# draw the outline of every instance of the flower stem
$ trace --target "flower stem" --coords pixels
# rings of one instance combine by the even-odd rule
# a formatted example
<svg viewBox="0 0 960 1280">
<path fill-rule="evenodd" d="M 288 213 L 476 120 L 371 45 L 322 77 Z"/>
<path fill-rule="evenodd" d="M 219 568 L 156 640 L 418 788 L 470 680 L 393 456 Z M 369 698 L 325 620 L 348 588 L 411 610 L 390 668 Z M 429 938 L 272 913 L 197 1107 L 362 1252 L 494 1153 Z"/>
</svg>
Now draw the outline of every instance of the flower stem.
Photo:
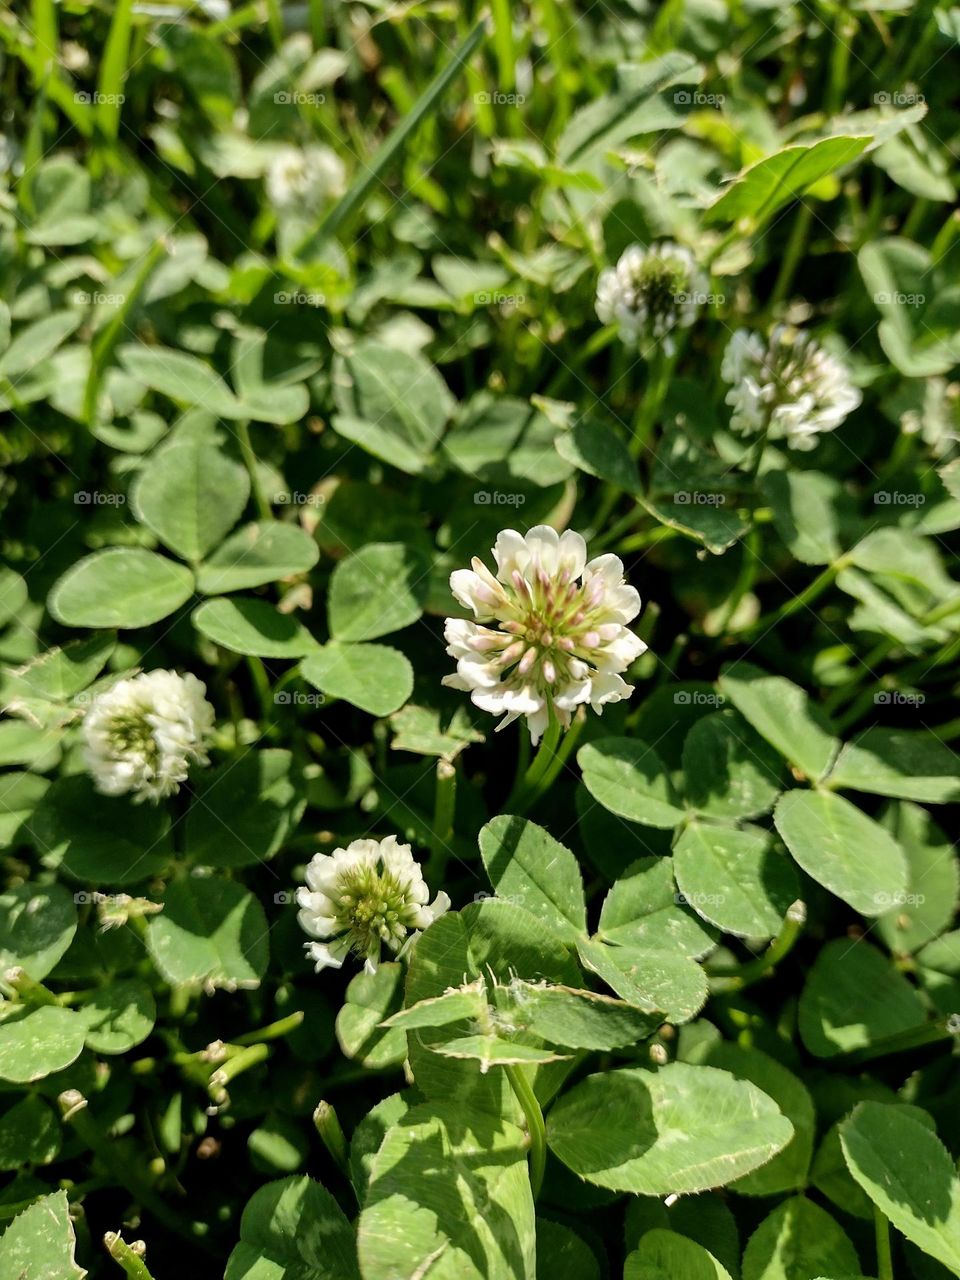
<svg viewBox="0 0 960 1280">
<path fill-rule="evenodd" d="M 894 1280 L 891 1246 L 888 1221 L 880 1209 L 874 1204 L 874 1219 L 878 1272 L 878 1280 Z"/>
<path fill-rule="evenodd" d="M 115 1232 L 108 1232 L 104 1235 L 103 1242 L 110 1257 L 119 1265 L 130 1280 L 154 1280 L 147 1266 L 142 1255 L 129 1245 Z"/>
<path fill-rule="evenodd" d="M 429 874 L 439 880 L 443 872 L 450 853 L 450 840 L 452 835 L 455 815 L 457 778 L 455 766 L 448 760 L 441 759 L 437 761 L 433 820 L 431 826 Z"/>
<path fill-rule="evenodd" d="M 538 1198 L 543 1182 L 546 1154 L 545 1126 L 541 1108 L 523 1068 L 510 1064 L 504 1067 L 515 1095 L 525 1115 L 530 1143 L 530 1179 L 534 1201 Z"/>
<path fill-rule="evenodd" d="M 519 785 L 515 785 L 505 805 L 505 812 L 520 815 L 527 809 L 540 794 L 542 781 L 555 754 L 561 731 L 559 722 L 551 705 L 549 723 L 536 755 Z"/>
<path fill-rule="evenodd" d="M 260 518 L 264 520 L 272 520 L 272 511 L 268 500 L 263 490 L 255 452 L 252 445 L 248 422 L 244 420 L 237 420 L 236 425 L 236 434 L 242 457 L 250 477 L 252 491 Z"/>
<path fill-rule="evenodd" d="M 716 992 L 739 991 L 753 984 L 775 968 L 792 950 L 806 922 L 806 905 L 799 899 L 788 908 L 780 931 L 764 953 L 741 967 L 738 971 L 728 974 L 719 974 L 711 987 Z"/>
</svg>

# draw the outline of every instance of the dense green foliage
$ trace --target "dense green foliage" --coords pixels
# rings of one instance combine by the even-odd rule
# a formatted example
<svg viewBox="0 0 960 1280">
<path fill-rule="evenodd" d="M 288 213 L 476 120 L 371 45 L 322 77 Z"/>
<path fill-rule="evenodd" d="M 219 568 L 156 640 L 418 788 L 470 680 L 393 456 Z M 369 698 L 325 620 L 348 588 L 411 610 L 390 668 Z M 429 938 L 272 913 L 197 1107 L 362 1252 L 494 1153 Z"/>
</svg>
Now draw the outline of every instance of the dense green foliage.
<svg viewBox="0 0 960 1280">
<path fill-rule="evenodd" d="M 471 6 L 34 0 L 0 14 L 0 522 L 0 1280 L 209 1277 L 231 1280 L 937 1280 L 960 1275 L 960 944 L 957 861 L 948 836 L 960 797 L 958 756 L 960 452 L 956 74 L 960 10 L 925 0 L 683 0 Z M 503 583 L 463 572 L 497 544 Z M 499 734 L 488 702 L 521 715 Z"/>
</svg>

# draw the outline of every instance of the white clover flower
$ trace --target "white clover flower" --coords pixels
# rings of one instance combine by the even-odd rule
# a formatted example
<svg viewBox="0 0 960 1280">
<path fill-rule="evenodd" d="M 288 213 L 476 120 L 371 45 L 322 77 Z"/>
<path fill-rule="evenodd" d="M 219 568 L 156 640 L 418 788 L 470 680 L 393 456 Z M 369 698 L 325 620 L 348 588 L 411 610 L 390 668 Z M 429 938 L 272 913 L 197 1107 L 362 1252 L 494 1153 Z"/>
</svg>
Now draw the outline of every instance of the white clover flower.
<svg viewBox="0 0 960 1280">
<path fill-rule="evenodd" d="M 808 334 L 783 325 L 775 327 L 766 342 L 757 334 L 742 329 L 733 334 L 722 359 L 721 376 L 732 386 L 725 399 L 732 408 L 731 429 L 744 435 L 766 435 L 771 439 L 785 439 L 789 447 L 805 451 L 814 448 L 818 434 L 836 429 L 861 402 L 861 393 L 852 383 L 842 362 L 827 352 Z"/>
<path fill-rule="evenodd" d="M 121 680 L 94 698 L 82 722 L 85 762 L 99 792 L 114 796 L 133 792 L 134 802 L 157 801 L 178 791 L 181 783 L 186 780 L 191 763 L 207 764 L 206 747 L 214 727 L 214 710 L 205 697 L 205 685 L 192 674 L 182 675 L 170 670 L 157 670 Z"/>
<path fill-rule="evenodd" d="M 443 684 L 469 692 L 475 706 L 495 714 L 506 713 L 498 729 L 526 715 L 532 741 L 537 743 L 549 723 L 550 707 L 563 728 L 567 728 L 578 705 L 589 703 L 599 714 L 605 704 L 627 698 L 634 690 L 619 675 L 647 648 L 626 626 L 640 610 L 639 592 L 624 582 L 622 561 L 610 553 L 588 561 L 584 537 L 569 530 L 560 535 L 550 526 L 536 526 L 525 537 L 512 529 L 499 533 L 493 553 L 497 566 L 496 578 L 476 556 L 470 570 L 457 570 L 450 577 L 451 592 L 461 604 L 472 611 L 477 621 L 446 619 L 447 654 L 457 659 L 457 673 L 444 677 Z"/>
<path fill-rule="evenodd" d="M 346 172 L 342 160 L 331 148 L 324 146 L 313 146 L 303 149 L 285 146 L 278 150 L 271 161 L 265 179 L 267 197 L 273 206 L 282 211 L 300 211 L 307 213 L 324 200 L 341 195 L 346 188 Z"/>
<path fill-rule="evenodd" d="M 367 972 L 376 972 L 382 944 L 395 954 L 450 908 L 450 899 L 442 890 L 428 906 L 429 892 L 422 873 L 409 845 L 399 844 L 393 835 L 380 840 L 360 838 L 328 855 L 316 853 L 305 871 L 306 887 L 297 889 L 298 921 L 305 932 L 317 940 L 304 945 L 318 972 L 325 967 L 340 968 L 351 951 L 364 959 Z"/>
<path fill-rule="evenodd" d="M 676 350 L 672 331 L 692 326 L 706 293 L 707 281 L 689 249 L 669 240 L 652 246 L 632 245 L 623 252 L 615 267 L 604 270 L 599 277 L 596 298 L 596 314 L 603 325 L 617 323 L 621 340 L 629 347 L 637 347 L 643 342 L 657 341 L 668 356 Z"/>
</svg>

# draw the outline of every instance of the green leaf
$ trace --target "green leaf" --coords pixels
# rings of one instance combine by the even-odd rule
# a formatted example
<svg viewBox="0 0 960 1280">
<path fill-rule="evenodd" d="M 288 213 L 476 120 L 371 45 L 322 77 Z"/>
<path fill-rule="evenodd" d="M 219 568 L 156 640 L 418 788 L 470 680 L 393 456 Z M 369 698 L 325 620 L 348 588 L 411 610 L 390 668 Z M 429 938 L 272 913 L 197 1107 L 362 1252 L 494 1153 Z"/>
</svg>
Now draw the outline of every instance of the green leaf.
<svg viewBox="0 0 960 1280">
<path fill-rule="evenodd" d="M 801 688 L 783 677 L 769 675 L 751 664 L 741 661 L 723 668 L 719 682 L 720 690 L 752 726 L 804 776 L 816 781 L 827 772 L 840 745 L 825 727 L 817 711 Z"/>
<path fill-rule="evenodd" d="M 682 1235 L 670 1230 L 655 1228 L 644 1235 L 637 1249 L 627 1256 L 624 1266 L 624 1280 L 686 1280 L 731 1280 L 730 1274 L 705 1248 Z"/>
<path fill-rule="evenodd" d="M 493 1034 L 475 1034 L 434 1043 L 430 1047 L 432 1052 L 443 1057 L 477 1061 L 480 1065 L 480 1070 L 484 1075 L 492 1066 L 525 1065 L 542 1065 L 562 1060 L 571 1056 L 528 1045 Z"/>
<path fill-rule="evenodd" d="M 140 979 L 133 978 L 110 982 L 76 1007 L 86 1027 L 86 1045 L 96 1052 L 108 1055 L 123 1054 L 143 1041 L 153 1030 L 157 1014 L 155 1000 L 147 984 Z"/>
<path fill-rule="evenodd" d="M 860 1272 L 860 1264 L 855 1249 L 844 1231 L 827 1211 L 800 1195 L 783 1202 L 761 1223 L 748 1242 L 743 1259 L 743 1280 L 808 1280 L 821 1276 L 837 1277 L 852 1276 Z"/>
<path fill-rule="evenodd" d="M 295 765 L 292 753 L 282 749 L 250 750 L 239 758 L 229 760 L 215 770 L 205 771 L 200 780 L 186 820 L 186 851 L 193 862 L 218 867 L 241 867 L 266 862 L 277 853 L 302 816 L 306 801 L 301 769 Z"/>
<path fill-rule="evenodd" d="M 515 977 L 505 986 L 497 988 L 494 993 L 495 1002 L 510 1024 L 522 1032 L 529 1032 L 549 1043 L 573 1049 L 601 1051 L 635 1044 L 653 1034 L 660 1022 L 660 1016 L 644 1014 L 622 1001 L 595 992 L 548 984 L 534 984 Z"/>
<path fill-rule="evenodd" d="M 706 975 L 702 967 L 691 958 L 674 950 L 656 950 L 646 946 L 607 945 L 595 939 L 579 940 L 577 948 L 582 963 L 628 1003 L 647 1013 L 658 1011 L 662 1020 L 679 1024 L 694 1018 L 706 1002 L 708 991 Z"/>
<path fill-rule="evenodd" d="M 685 815 L 674 795 L 667 770 L 651 746 L 637 739 L 615 737 L 588 744 L 579 750 L 577 758 L 582 771 L 584 783 L 594 799 L 618 816 L 652 827 L 670 828 L 682 821 Z"/>
<path fill-rule="evenodd" d="M 77 926 L 77 912 L 72 897 L 63 886 L 56 884 L 44 885 L 29 883 L 15 886 L 0 894 L 0 972 L 15 966 L 22 967 L 31 978 L 40 981 L 52 970 L 67 950 L 75 934 Z"/>
<path fill-rule="evenodd" d="M 960 928 L 943 935 L 924 947 L 917 957 L 918 975 L 926 991 L 938 1009 L 947 1016 L 960 1009 Z"/>
<path fill-rule="evenodd" d="M 626 444 L 618 434 L 604 424 L 582 418 L 568 430 L 557 433 L 554 443 L 558 453 L 585 473 L 613 484 L 629 493 L 637 493 L 641 487 L 637 465 Z"/>
<path fill-rule="evenodd" d="M 74 880 L 93 885 L 96 889 L 131 884 L 150 878 L 164 867 L 170 855 L 170 817 L 163 809 L 150 805 L 136 805 L 124 797 L 107 797 L 96 792 L 90 779 L 82 774 L 58 778 L 46 793 L 30 823 L 30 835 L 46 866 L 57 866 Z"/>
<path fill-rule="evenodd" d="M 5 672 L 5 688 L 8 698 L 38 698 L 58 703 L 66 701 L 86 689 L 103 668 L 116 646 L 116 635 L 110 632 L 46 651 L 25 665 Z"/>
<path fill-rule="evenodd" d="M 22 576 L 6 566 L 0 564 L 0 627 L 18 614 L 28 599 L 28 590 L 26 582 Z"/>
<path fill-rule="evenodd" d="M 805 193 L 818 182 L 855 161 L 869 145 L 872 136 L 849 136 L 835 135 L 811 142 L 791 145 L 747 167 L 721 192 L 707 211 L 706 221 L 739 223 L 744 219 L 753 230 L 766 222 L 783 205 Z"/>
<path fill-rule="evenodd" d="M 250 479 L 245 467 L 228 456 L 209 439 L 195 438 L 161 448 L 148 459 L 131 493 L 132 508 L 137 519 L 153 531 L 166 547 L 188 561 L 196 562 L 221 542 L 242 514 L 250 494 Z"/>
<path fill-rule="evenodd" d="M 204 602 L 192 613 L 192 623 L 204 636 L 226 649 L 243 655 L 274 658 L 298 658 L 318 648 L 317 642 L 304 625 L 292 615 L 280 613 L 275 606 L 265 601 L 244 597 L 225 597 Z"/>
<path fill-rule="evenodd" d="M 333 382 L 338 389 L 339 415 L 333 419 L 334 429 L 352 439 L 373 454 L 405 470 L 415 472 L 423 469 L 436 446 L 453 411 L 454 401 L 443 379 L 434 367 L 422 357 L 366 338 L 357 344 L 350 356 L 338 363 L 340 372 Z"/>
<path fill-rule="evenodd" d="M 57 621 L 68 626 L 131 629 L 148 626 L 166 617 L 182 606 L 191 596 L 194 586 L 193 575 L 187 567 L 145 549 L 112 547 L 96 552 L 77 561 L 55 583 L 48 598 L 47 607 Z"/>
<path fill-rule="evenodd" d="M 960 799 L 960 767 L 955 753 L 931 733 L 923 730 L 898 730 L 875 727 L 867 730 L 843 748 L 826 781 L 828 786 L 935 804 L 952 803 Z"/>
<path fill-rule="evenodd" d="M 167 889 L 163 899 L 163 911 L 151 919 L 147 928 L 147 946 L 155 965 L 165 980 L 174 985 L 201 985 L 209 993 L 216 989 L 257 988 L 266 970 L 269 952 L 267 922 L 262 906 L 252 894 L 237 883 L 220 877 L 202 878 L 191 876 L 175 880 Z"/>
<path fill-rule="evenodd" d="M 388 1130 L 400 1121 L 410 1108 L 410 1096 L 415 1091 L 408 1090 L 388 1096 L 376 1103 L 357 1124 L 351 1136 L 349 1157 L 350 1177 L 360 1203 L 365 1200 L 372 1162 Z"/>
<path fill-rule="evenodd" d="M 536 1224 L 537 1280 L 602 1280 L 597 1256 L 587 1243 L 568 1226 L 543 1218 L 538 1218 Z"/>
<path fill-rule="evenodd" d="M 735 712 L 724 710 L 704 717 L 695 723 L 686 735 L 683 750 L 684 789 L 686 804 L 699 812 L 712 817 L 733 819 L 758 816 L 771 810 L 781 788 L 783 769 L 781 759 L 767 744 L 760 735 Z"/>
<path fill-rule="evenodd" d="M 669 858 L 652 856 L 639 859 L 631 863 L 609 891 L 602 905 L 597 937 L 606 942 L 700 958 L 713 948 L 714 942 L 712 935 L 683 903 L 676 890 L 673 861 Z"/>
<path fill-rule="evenodd" d="M 197 569 L 197 590 L 206 595 L 223 594 L 258 586 L 307 572 L 318 562 L 319 550 L 316 541 L 300 526 L 277 521 L 264 521 L 243 526 L 232 535 Z"/>
<path fill-rule="evenodd" d="M 77 1264 L 75 1257 L 76 1238 L 69 1214 L 69 1206 L 66 1191 L 61 1190 L 40 1198 L 16 1216 L 0 1239 L 0 1274 L 21 1280 L 81 1280 L 89 1273 Z"/>
<path fill-rule="evenodd" d="M 399 1027 L 406 1031 L 424 1028 L 435 1028 L 466 1019 L 477 1019 L 489 1015 L 485 983 L 482 977 L 475 982 L 436 997 L 421 1000 L 386 1019 L 382 1025 L 386 1027 Z"/>
<path fill-rule="evenodd" d="M 812 565 L 826 565 L 837 559 L 841 551 L 838 508 L 842 489 L 839 481 L 833 477 L 813 471 L 790 470 L 765 472 L 761 481 L 761 488 L 772 509 L 776 529 L 791 555 L 802 563 Z"/>
<path fill-rule="evenodd" d="M 936 1259 L 956 1275 L 960 1275 L 960 1183 L 952 1157 L 934 1133 L 901 1108 L 864 1101 L 841 1126 L 840 1134 L 844 1155 L 852 1176 L 892 1225 L 926 1254 Z"/>
<path fill-rule="evenodd" d="M 734 828 L 691 823 L 682 833 L 674 848 L 673 862 L 677 883 L 685 901 L 705 919 L 727 932 L 743 937 L 770 937 L 778 933 L 787 910 L 800 894 L 797 877 L 789 860 L 774 850 L 771 833 L 756 827 Z"/>
<path fill-rule="evenodd" d="M 391 714 L 404 704 L 413 692 L 413 669 L 406 656 L 392 647 L 374 644 L 327 643 L 301 661 L 300 671 L 306 681 L 329 696 L 340 698 L 377 717 Z"/>
<path fill-rule="evenodd" d="M 428 564 L 410 548 L 400 543 L 371 543 L 338 563 L 332 574 L 328 597 L 328 612 L 331 635 L 338 641 L 368 641 L 409 626 L 421 617 L 426 596 Z"/>
<path fill-rule="evenodd" d="M 697 1191 L 724 1185 L 760 1166 L 785 1146 L 792 1134 L 792 1126 L 767 1095 L 750 1083 L 713 1068 L 674 1062 L 656 1071 L 627 1068 L 591 1075 L 564 1095 L 551 1110 L 548 1121 L 548 1142 L 553 1153 L 583 1179 L 616 1190 L 656 1196 Z"/>
<path fill-rule="evenodd" d="M 782 795 L 774 815 L 775 825 L 786 846 L 804 871 L 863 915 L 870 917 L 881 915 L 900 899 L 907 889 L 907 865 L 902 851 L 894 840 L 882 827 L 845 799 L 833 793 L 796 790 Z"/>
<path fill-rule="evenodd" d="M 942 933 L 952 922 L 960 888 L 960 873 L 955 852 L 946 836 L 932 820 L 928 812 L 919 806 L 903 802 L 891 806 L 882 821 L 901 847 L 907 861 L 908 883 L 903 899 L 893 904 L 877 921 L 877 931 L 892 951 L 901 954 L 915 952 Z"/>
<path fill-rule="evenodd" d="M 793 1136 L 786 1146 L 767 1163 L 733 1183 L 731 1189 L 743 1194 L 766 1196 L 799 1189 L 805 1187 L 813 1150 L 816 1122 L 813 1101 L 804 1083 L 778 1061 L 757 1049 L 721 1041 L 708 1046 L 704 1053 L 697 1056 L 696 1062 L 726 1070 L 737 1078 L 750 1081 L 775 1101 L 777 1105 L 793 1126 Z"/>
<path fill-rule="evenodd" d="M 178 404 L 199 407 L 219 417 L 233 419 L 247 416 L 234 395 L 220 377 L 207 365 L 195 357 L 178 351 L 131 344 L 118 348 L 119 360 L 129 374 L 144 385 L 163 394 Z"/>
<path fill-rule="evenodd" d="M 534 1208 L 527 1170 L 526 1145 L 518 1127 L 452 1102 L 413 1107 L 388 1133 L 372 1163 L 368 1192 L 358 1223 L 358 1250 L 362 1274 L 381 1280 L 404 1280 L 429 1273 L 432 1280 L 535 1280 Z"/>
<path fill-rule="evenodd" d="M 42 799 L 50 784 L 47 779 L 25 772 L 8 772 L 0 775 L 0 849 L 5 849 L 21 841 L 26 842 L 30 836 L 25 825 Z"/>
<path fill-rule="evenodd" d="M 804 1043 L 811 1053 L 823 1058 L 882 1045 L 884 1040 L 923 1025 L 927 1019 L 924 1006 L 916 990 L 885 955 L 866 941 L 835 938 L 822 948 L 807 978 L 799 1003 L 799 1030 Z"/>
<path fill-rule="evenodd" d="M 0 1117 L 0 1171 L 15 1171 L 26 1165 L 44 1165 L 55 1159 L 61 1147 L 60 1125 L 57 1118 L 50 1106 L 37 1095 L 28 1095 L 7 1109 Z"/>
<path fill-rule="evenodd" d="M 551 837 L 544 828 L 522 818 L 500 815 L 480 829 L 479 842 L 483 862 L 498 897 L 507 899 L 533 913 L 561 938 L 570 941 L 586 934 L 586 912 L 582 880 L 576 860 L 569 850 Z"/>
<path fill-rule="evenodd" d="M 240 1223 L 240 1240 L 227 1260 L 225 1280 L 324 1280 L 359 1280 L 353 1229 L 333 1196 L 319 1183 L 308 1177 L 289 1177 L 260 1187 L 245 1205 Z"/>
<path fill-rule="evenodd" d="M 39 1080 L 70 1065 L 80 1054 L 84 1046 L 85 1027 L 83 1019 L 71 1010 L 46 1005 L 33 1008 L 20 1006 L 0 1024 L 0 1079 L 16 1083 L 27 1083 Z"/>
<path fill-rule="evenodd" d="M 858 263 L 866 289 L 883 317 L 879 329 L 880 345 L 895 367 L 907 377 L 924 377 L 948 373 L 960 357 L 957 320 L 960 302 L 955 276 L 946 265 L 934 261 L 929 250 L 899 236 L 870 239 L 858 253 Z"/>
<path fill-rule="evenodd" d="M 336 1018 L 336 1034 L 341 1049 L 347 1057 L 356 1060 L 369 1069 L 382 1069 L 402 1063 L 407 1051 L 407 1040 L 404 1028 L 383 1025 L 391 1013 L 397 1011 L 402 999 L 403 966 L 395 962 L 381 963 L 374 974 L 362 972 L 353 977 L 347 989 L 344 1003 Z"/>
</svg>

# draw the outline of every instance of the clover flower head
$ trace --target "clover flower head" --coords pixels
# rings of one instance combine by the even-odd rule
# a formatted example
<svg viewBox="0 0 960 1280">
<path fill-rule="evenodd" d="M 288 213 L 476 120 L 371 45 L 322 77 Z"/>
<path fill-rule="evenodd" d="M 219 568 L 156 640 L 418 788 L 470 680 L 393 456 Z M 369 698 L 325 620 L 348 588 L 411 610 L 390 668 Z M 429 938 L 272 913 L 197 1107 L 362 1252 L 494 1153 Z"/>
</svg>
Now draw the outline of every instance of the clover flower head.
<svg viewBox="0 0 960 1280">
<path fill-rule="evenodd" d="M 648 247 L 636 244 L 626 249 L 614 267 L 602 271 L 597 284 L 596 313 L 602 324 L 618 324 L 620 338 L 628 347 L 635 348 L 643 342 L 658 342 L 668 356 L 674 353 L 673 330 L 691 326 L 696 319 L 707 284 L 705 275 L 700 271 L 690 250 L 672 241 L 664 241 Z"/>
<path fill-rule="evenodd" d="M 134 802 L 157 801 L 177 792 L 193 763 L 207 764 L 206 749 L 214 727 L 214 710 L 205 697 L 205 685 L 192 674 L 181 675 L 171 670 L 157 670 L 121 680 L 93 698 L 82 723 L 85 762 L 99 792 L 114 796 L 132 792 Z"/>
<path fill-rule="evenodd" d="M 725 402 L 732 407 L 731 428 L 742 435 L 766 435 L 771 439 L 784 439 L 789 447 L 804 451 L 814 448 L 819 434 L 835 430 L 860 403 L 862 398 L 841 361 L 824 350 L 809 334 L 781 324 L 773 329 L 766 342 L 759 334 L 742 329 L 735 332 L 725 350 L 720 373 L 730 387 Z"/>
<path fill-rule="evenodd" d="M 288 146 L 280 147 L 271 161 L 266 174 L 266 193 L 272 205 L 282 211 L 299 211 L 310 213 L 316 205 L 326 199 L 342 195 L 346 185 L 346 170 L 340 157 L 329 147 L 317 145 L 302 149 Z"/>
<path fill-rule="evenodd" d="M 551 709 L 562 727 L 567 728 L 578 705 L 589 704 L 600 714 L 604 705 L 628 697 L 634 690 L 620 676 L 647 647 L 626 626 L 640 611 L 638 591 L 624 582 L 622 561 L 610 553 L 588 561 L 584 537 L 569 530 L 560 535 L 550 526 L 536 526 L 524 536 L 513 530 L 501 531 L 492 552 L 498 569 L 495 577 L 478 557 L 469 569 L 457 570 L 450 576 L 451 591 L 460 604 L 472 611 L 475 621 L 448 618 L 444 629 L 448 655 L 457 659 L 457 672 L 444 677 L 444 685 L 469 692 L 475 706 L 504 717 L 498 729 L 525 715 L 533 743 L 538 742 L 549 722 Z"/>
<path fill-rule="evenodd" d="M 393 835 L 380 840 L 360 838 L 328 855 L 317 853 L 306 868 L 306 886 L 297 890 L 299 926 L 314 940 L 304 945 L 318 972 L 325 967 L 340 968 L 350 951 L 363 958 L 367 972 L 376 972 L 383 944 L 393 953 L 399 953 L 423 930 L 450 908 L 450 898 L 442 890 L 429 904 L 429 892 L 422 873 L 409 845 L 399 843 Z"/>
</svg>

